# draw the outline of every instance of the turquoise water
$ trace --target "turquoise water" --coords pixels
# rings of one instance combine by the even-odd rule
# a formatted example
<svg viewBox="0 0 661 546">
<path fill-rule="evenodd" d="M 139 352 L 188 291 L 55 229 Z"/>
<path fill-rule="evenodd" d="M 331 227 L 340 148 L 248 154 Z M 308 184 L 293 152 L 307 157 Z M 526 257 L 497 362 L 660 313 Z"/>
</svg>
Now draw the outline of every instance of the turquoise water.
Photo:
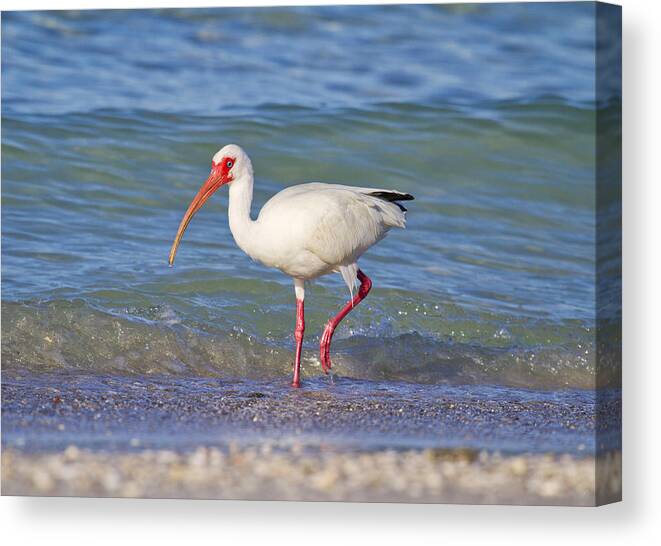
<svg viewBox="0 0 661 546">
<path fill-rule="evenodd" d="M 587 389 L 595 386 L 595 187 L 594 6 L 582 4 L 500 5 L 2 13 L 2 358 L 4 370 L 46 372 L 285 380 L 291 372 L 295 307 L 292 281 L 251 261 L 234 244 L 226 220 L 227 193 L 220 191 L 190 225 L 173 268 L 167 268 L 167 254 L 183 212 L 208 173 L 211 155 L 227 142 L 239 143 L 251 156 L 256 176 L 254 212 L 274 193 L 295 182 L 319 181 L 392 188 L 413 194 L 406 230 L 393 232 L 361 260 L 361 267 L 375 281 L 371 296 L 345 320 L 334 338 L 333 363 L 339 377 L 418 384 L 495 385 L 541 389 Z M 303 378 L 322 373 L 316 350 L 323 325 L 349 296 L 339 276 L 322 278 L 307 291 Z M 604 361 L 598 383 L 616 385 L 618 369 Z"/>
</svg>

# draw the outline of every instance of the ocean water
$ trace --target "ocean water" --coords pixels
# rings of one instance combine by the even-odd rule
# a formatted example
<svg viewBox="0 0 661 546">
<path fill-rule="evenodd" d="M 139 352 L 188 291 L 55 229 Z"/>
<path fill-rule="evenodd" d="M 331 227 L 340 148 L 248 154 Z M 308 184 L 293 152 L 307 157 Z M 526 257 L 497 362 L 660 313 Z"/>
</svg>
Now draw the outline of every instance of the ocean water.
<svg viewBox="0 0 661 546">
<path fill-rule="evenodd" d="M 597 107 L 594 86 L 594 4 L 552 4 L 226 9 L 2 13 L 2 366 L 13 374 L 80 373 L 100 376 L 202 378 L 225 381 L 289 383 L 293 355 L 294 295 L 291 279 L 250 261 L 234 244 L 226 219 L 227 193 L 220 190 L 191 223 L 173 268 L 167 267 L 167 255 L 183 212 L 208 173 L 211 157 L 224 143 L 237 142 L 250 154 L 256 171 L 254 214 L 273 193 L 298 182 L 317 181 L 393 188 L 413 194 L 406 230 L 396 230 L 364 256 L 359 265 L 374 281 L 374 291 L 345 320 L 335 335 L 332 356 L 336 377 L 402 385 L 471 385 L 571 392 L 618 385 L 619 366 L 605 359 L 596 374 L 596 269 L 595 128 Z M 317 344 L 324 324 L 350 296 L 338 274 L 312 283 L 307 292 L 303 379 L 321 375 Z"/>
</svg>

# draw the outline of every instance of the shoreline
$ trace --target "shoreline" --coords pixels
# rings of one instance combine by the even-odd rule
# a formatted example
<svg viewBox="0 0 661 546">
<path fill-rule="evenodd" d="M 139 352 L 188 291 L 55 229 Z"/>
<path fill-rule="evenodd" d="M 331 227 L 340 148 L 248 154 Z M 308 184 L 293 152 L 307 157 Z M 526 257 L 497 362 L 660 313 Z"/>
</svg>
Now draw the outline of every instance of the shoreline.
<svg viewBox="0 0 661 546">
<path fill-rule="evenodd" d="M 598 406 L 595 391 L 540 392 L 484 386 L 452 387 L 366 381 L 340 378 L 332 385 L 323 377 L 307 381 L 303 389 L 293 390 L 286 383 L 169 377 L 136 377 L 40 374 L 17 377 L 2 373 L 2 440 L 4 448 L 15 448 L 25 452 L 54 452 L 72 445 L 84 450 L 131 451 L 137 441 L 140 449 L 186 451 L 199 446 L 225 448 L 232 443 L 245 447 L 269 443 L 286 448 L 296 444 L 331 447 L 339 451 L 364 451 L 389 449 L 461 448 L 492 453 L 564 453 L 582 457 L 595 454 L 598 438 L 601 451 L 619 450 L 620 393 L 603 393 Z"/>
<path fill-rule="evenodd" d="M 594 457 L 577 458 L 569 455 L 524 455 L 504 456 L 468 450 L 418 450 L 341 453 L 320 451 L 314 454 L 295 448 L 274 451 L 268 444 L 257 448 L 239 448 L 232 445 L 229 450 L 199 447 L 188 453 L 179 453 L 169 450 L 145 450 L 134 453 L 91 452 L 71 446 L 61 452 L 30 454 L 13 449 L 4 449 L 2 455 L 2 495 L 10 495 L 270 500 L 506 504 L 595 506 L 597 497 L 601 503 L 618 500 L 621 483 L 620 472 L 609 473 L 605 483 L 595 484 L 596 462 Z M 612 468 L 620 468 L 621 453 L 613 452 L 598 458 Z"/>
<path fill-rule="evenodd" d="M 2 495 L 16 495 L 392 502 L 567 505 L 587 506 L 619 499 L 621 462 L 619 434 L 620 400 L 617 392 L 610 395 L 597 407 L 595 393 L 573 391 L 548 393 L 481 386 L 427 386 L 341 379 L 330 385 L 326 380 L 308 381 L 303 389 L 293 390 L 276 383 L 185 378 L 60 375 L 2 375 Z M 597 439 L 601 448 L 595 457 Z"/>
</svg>

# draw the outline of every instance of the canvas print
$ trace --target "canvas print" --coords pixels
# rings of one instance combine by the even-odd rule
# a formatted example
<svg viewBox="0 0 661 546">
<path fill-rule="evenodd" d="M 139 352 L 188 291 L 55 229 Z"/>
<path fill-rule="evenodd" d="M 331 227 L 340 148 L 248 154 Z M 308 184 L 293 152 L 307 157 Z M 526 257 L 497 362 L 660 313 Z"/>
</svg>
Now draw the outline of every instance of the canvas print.
<svg viewBox="0 0 661 546">
<path fill-rule="evenodd" d="M 566 505 L 599 505 L 621 499 L 621 11 L 618 6 L 589 2 L 61 11 L 10 11 L 2 13 L 2 495 Z"/>
</svg>

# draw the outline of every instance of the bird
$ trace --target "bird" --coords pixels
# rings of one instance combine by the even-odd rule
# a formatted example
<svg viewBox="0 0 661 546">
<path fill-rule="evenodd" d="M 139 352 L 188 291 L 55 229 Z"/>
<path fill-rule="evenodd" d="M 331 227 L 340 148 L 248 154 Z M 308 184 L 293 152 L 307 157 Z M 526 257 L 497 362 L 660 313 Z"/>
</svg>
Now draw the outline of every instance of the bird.
<svg viewBox="0 0 661 546">
<path fill-rule="evenodd" d="M 366 297 L 372 288 L 372 281 L 358 266 L 358 259 L 371 247 L 383 239 L 391 228 L 405 228 L 407 210 L 400 202 L 415 199 L 412 195 L 400 191 L 315 182 L 290 186 L 277 193 L 264 204 L 255 220 L 251 216 L 254 181 L 252 162 L 246 152 L 237 144 L 228 144 L 213 155 L 210 174 L 191 202 L 180 223 L 169 254 L 168 264 L 172 266 L 181 240 L 192 218 L 219 188 L 226 185 L 229 190 L 228 218 L 230 230 L 238 247 L 252 259 L 266 266 L 278 269 L 293 279 L 296 302 L 295 347 L 292 387 L 300 388 L 300 370 L 302 346 L 305 329 L 304 307 L 305 283 L 331 273 L 339 272 L 350 290 L 351 298 L 338 313 L 327 322 L 320 339 L 320 359 L 323 372 L 327 375 L 331 368 L 330 347 L 334 332 L 344 317 Z M 360 286 L 354 295 L 354 289 L 358 282 Z"/>
</svg>

